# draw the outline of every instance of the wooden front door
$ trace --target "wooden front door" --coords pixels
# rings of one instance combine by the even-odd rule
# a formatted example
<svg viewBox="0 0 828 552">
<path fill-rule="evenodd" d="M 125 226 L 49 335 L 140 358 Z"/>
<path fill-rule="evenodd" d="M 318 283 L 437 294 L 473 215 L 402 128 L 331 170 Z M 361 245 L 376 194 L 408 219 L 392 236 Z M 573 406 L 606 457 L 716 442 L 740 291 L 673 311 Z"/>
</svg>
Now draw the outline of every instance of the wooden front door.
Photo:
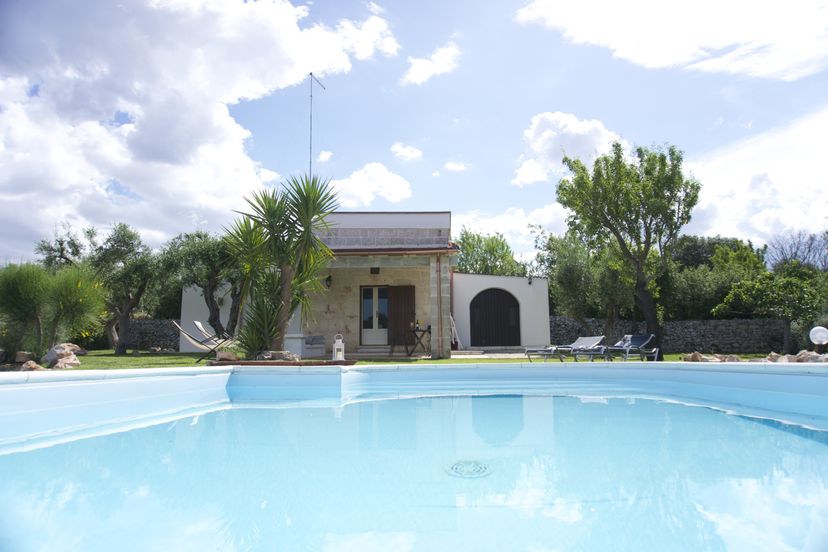
<svg viewBox="0 0 828 552">
<path fill-rule="evenodd" d="M 470 306 L 471 346 L 483 347 L 488 346 L 520 346 L 520 318 L 519 303 L 512 294 L 502 289 L 490 288 L 479 293 L 472 301 Z"/>
<path fill-rule="evenodd" d="M 414 345 L 414 334 L 410 331 L 415 321 L 415 291 L 414 286 L 391 286 L 388 288 L 389 308 L 389 323 L 388 327 L 389 335 L 389 345 Z"/>
</svg>

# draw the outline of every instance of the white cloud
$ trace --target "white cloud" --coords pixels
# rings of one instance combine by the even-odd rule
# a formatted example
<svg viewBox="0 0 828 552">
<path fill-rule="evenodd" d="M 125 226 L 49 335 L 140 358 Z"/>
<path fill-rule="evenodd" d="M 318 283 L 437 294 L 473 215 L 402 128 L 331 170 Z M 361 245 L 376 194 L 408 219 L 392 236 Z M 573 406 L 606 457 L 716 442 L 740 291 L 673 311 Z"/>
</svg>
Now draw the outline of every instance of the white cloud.
<svg viewBox="0 0 828 552">
<path fill-rule="evenodd" d="M 367 5 L 368 10 L 373 14 L 378 16 L 384 14 L 386 10 L 381 6 L 377 4 L 374 2 L 368 2 Z"/>
<path fill-rule="evenodd" d="M 762 549 L 789 552 L 804 550 L 825 550 L 828 540 L 828 491 L 823 478 L 794 462 L 793 470 L 768 468 L 760 477 L 725 478 L 720 481 L 689 485 L 692 501 L 697 512 L 712 528 L 727 550 L 749 550 L 757 548 L 756 543 L 762 543 Z M 786 460 L 784 456 L 777 461 L 784 464 Z"/>
<path fill-rule="evenodd" d="M 420 159 L 424 153 L 419 149 L 412 146 L 406 145 L 400 142 L 397 142 L 392 145 L 390 149 L 396 158 L 408 161 Z"/>
<path fill-rule="evenodd" d="M 331 184 L 338 193 L 340 205 L 351 208 L 371 205 L 377 196 L 392 203 L 397 203 L 412 196 L 410 182 L 402 177 L 388 170 L 383 164 L 377 162 L 367 163 L 367 164 L 344 179 L 332 180 Z"/>
<path fill-rule="evenodd" d="M 449 42 L 446 46 L 436 49 L 429 58 L 408 58 L 409 68 L 403 77 L 400 82 L 404 85 L 411 84 L 421 85 L 430 79 L 434 76 L 451 72 L 457 67 L 461 51 L 454 42 Z"/>
<path fill-rule="evenodd" d="M 431 173 L 431 176 L 437 178 L 435 177 L 440 177 L 440 172 L 436 170 Z"/>
<path fill-rule="evenodd" d="M 763 243 L 773 236 L 788 230 L 804 230 L 810 232 L 818 232 L 828 229 L 828 218 L 826 214 L 828 179 L 815 168 L 824 156 L 824 136 L 828 123 L 828 106 L 785 126 L 730 145 L 694 159 L 688 159 L 686 167 L 702 184 L 699 203 L 693 214 L 693 219 L 687 229 L 688 233 L 731 236 Z"/>
<path fill-rule="evenodd" d="M 352 60 L 395 54 L 399 47 L 384 19 L 373 15 L 362 21 L 341 20 L 335 27 L 302 23 L 309 13 L 308 6 L 296 7 L 284 0 L 269 2 L 154 1 L 125 0 L 117 3 L 100 1 L 82 10 L 57 10 L 42 4 L 17 3 L 5 10 L 6 29 L 0 56 L 0 193 L 5 219 L 0 231 L 0 260 L 31 256 L 35 241 L 50 234 L 55 220 L 102 227 L 121 220 L 134 226 L 155 245 L 182 231 L 193 230 L 189 221 L 209 221 L 209 230 L 217 231 L 234 217 L 233 209 L 242 207 L 243 197 L 279 175 L 253 161 L 245 150 L 245 141 L 251 134 L 231 117 L 227 106 L 243 99 L 256 99 L 303 81 L 309 69 L 320 75 L 349 72 Z"/>
<path fill-rule="evenodd" d="M 529 225 L 538 225 L 551 233 L 560 235 L 566 231 L 566 222 L 567 212 L 557 201 L 538 208 L 527 211 L 522 208 L 510 207 L 498 214 L 492 214 L 476 210 L 464 213 L 453 214 L 452 219 L 453 230 L 456 238 L 463 226 L 475 233 L 490 234 L 501 233 L 521 260 L 528 260 L 534 257 L 534 238 L 529 229 Z"/>
<path fill-rule="evenodd" d="M 602 0 L 585 0 L 578 2 L 561 2 L 554 0 L 534 0 L 517 12 L 516 19 L 523 23 L 537 23 L 562 32 L 565 37 L 574 43 L 595 45 L 611 49 L 614 56 L 648 68 L 678 67 L 710 72 L 720 72 L 789 80 L 793 80 L 819 72 L 828 64 L 828 3 L 824 0 L 804 0 L 796 2 L 757 2 L 753 0 L 698 0 L 694 2 L 659 2 L 652 0 L 634 0 L 626 2 L 606 2 Z"/>
<path fill-rule="evenodd" d="M 463 172 L 467 170 L 468 166 L 461 162 L 454 162 L 450 161 L 445 163 L 444 167 L 447 171 L 454 172 Z"/>
<path fill-rule="evenodd" d="M 545 167 L 545 163 L 542 163 L 536 159 L 525 159 L 515 172 L 515 176 L 510 183 L 520 186 L 533 183 L 548 181 L 548 177 L 549 169 Z"/>
<path fill-rule="evenodd" d="M 374 15 L 359 24 L 349 20 L 341 21 L 337 27 L 337 31 L 342 37 L 344 49 L 353 54 L 356 59 L 361 60 L 369 59 L 378 51 L 388 56 L 395 56 L 399 49 L 399 45 L 391 32 L 386 20 Z"/>
<path fill-rule="evenodd" d="M 325 163 L 329 161 L 332 157 L 332 153 L 333 152 L 325 150 L 321 150 L 317 158 L 317 162 L 321 163 Z"/>
<path fill-rule="evenodd" d="M 578 158 L 590 165 L 597 156 L 608 152 L 613 141 L 623 141 L 619 135 L 609 130 L 598 119 L 582 120 L 571 114 L 559 112 L 544 112 L 534 116 L 529 127 L 524 132 L 524 139 L 529 154 L 523 157 L 511 183 L 521 187 L 528 184 L 549 181 L 551 177 L 560 177 L 565 169 L 561 163 L 564 155 L 574 158 Z"/>
</svg>

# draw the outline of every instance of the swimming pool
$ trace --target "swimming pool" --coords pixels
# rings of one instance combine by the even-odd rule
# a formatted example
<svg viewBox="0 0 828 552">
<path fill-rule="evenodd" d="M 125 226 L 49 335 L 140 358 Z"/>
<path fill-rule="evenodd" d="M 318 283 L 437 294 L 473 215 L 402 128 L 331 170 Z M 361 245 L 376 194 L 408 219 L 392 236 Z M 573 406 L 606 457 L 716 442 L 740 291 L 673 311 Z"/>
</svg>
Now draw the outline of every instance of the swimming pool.
<svg viewBox="0 0 828 552">
<path fill-rule="evenodd" d="M 75 381 L 72 374 L 30 374 L 38 381 L 0 384 L 0 550 L 825 550 L 828 539 L 828 433 L 827 376 L 822 366 L 771 368 L 766 366 L 596 365 L 590 367 L 503 365 L 270 370 L 221 369 L 83 374 L 85 381 Z"/>
</svg>

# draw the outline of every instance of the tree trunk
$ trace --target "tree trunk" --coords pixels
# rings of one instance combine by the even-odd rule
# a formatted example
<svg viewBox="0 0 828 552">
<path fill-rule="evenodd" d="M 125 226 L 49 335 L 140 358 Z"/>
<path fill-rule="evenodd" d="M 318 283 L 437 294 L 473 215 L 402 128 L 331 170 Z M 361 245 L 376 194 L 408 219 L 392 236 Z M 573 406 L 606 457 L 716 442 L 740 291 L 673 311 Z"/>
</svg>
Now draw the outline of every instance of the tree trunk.
<svg viewBox="0 0 828 552">
<path fill-rule="evenodd" d="M 643 274 L 639 274 L 636 279 L 635 292 L 635 303 L 644 316 L 647 332 L 655 335 L 655 345 L 659 350 L 657 360 L 663 360 L 662 345 L 662 329 L 658 319 L 656 304 L 655 300 L 651 292 L 648 288 L 647 282 Z"/>
<path fill-rule="evenodd" d="M 618 308 L 614 305 L 606 307 L 605 314 L 604 333 L 607 344 L 613 344 L 613 340 L 617 341 L 615 333 L 616 324 L 618 317 Z"/>
<path fill-rule="evenodd" d="M 783 337 L 783 354 L 793 354 L 792 345 L 791 321 L 787 320 L 784 320 Z"/>
<path fill-rule="evenodd" d="M 140 303 L 142 297 L 150 281 L 150 277 L 148 275 L 138 286 L 134 294 L 127 294 L 120 309 L 117 323 L 118 325 L 119 338 L 115 350 L 115 354 L 126 354 L 128 335 L 131 323 L 131 313 Z"/>
<path fill-rule="evenodd" d="M 240 316 L 240 311 L 242 302 L 241 287 L 240 285 L 232 285 L 230 293 L 231 301 L 230 313 L 226 330 L 229 335 L 235 336 Z"/>
<path fill-rule="evenodd" d="M 214 330 L 217 336 L 221 336 L 225 333 L 225 329 L 221 321 L 220 308 L 215 296 L 215 292 L 219 286 L 217 279 L 211 278 L 202 290 L 204 299 L 209 312 L 207 322 Z"/>
<path fill-rule="evenodd" d="M 572 318 L 579 324 L 584 335 L 592 335 L 592 330 L 587 322 L 586 318 L 582 315 L 576 315 Z"/>
<path fill-rule="evenodd" d="M 59 316 L 55 315 L 49 323 L 49 331 L 48 340 L 46 344 L 46 349 L 49 350 L 53 346 L 57 345 L 59 320 Z"/>
<path fill-rule="evenodd" d="M 107 338 L 108 344 L 108 348 L 115 349 L 118 342 L 118 335 L 116 327 L 117 323 L 117 316 L 106 321 L 105 326 L 105 334 Z"/>
<path fill-rule="evenodd" d="M 130 313 L 131 315 L 131 309 L 123 309 L 117 320 L 117 339 L 115 347 L 115 355 L 122 355 L 127 353 L 127 342 L 131 320 Z"/>
<path fill-rule="evenodd" d="M 277 314 L 276 325 L 276 334 L 272 341 L 273 350 L 284 351 L 284 340 L 287 328 L 292 314 L 291 310 L 292 296 L 292 283 L 295 272 L 295 268 L 291 265 L 282 265 L 280 268 L 280 276 L 278 304 L 280 307 Z"/>
<path fill-rule="evenodd" d="M 43 337 L 43 325 L 41 315 L 37 313 L 34 321 L 35 329 L 36 345 L 38 349 L 36 354 L 41 355 L 48 351 L 48 348 L 44 348 Z"/>
</svg>

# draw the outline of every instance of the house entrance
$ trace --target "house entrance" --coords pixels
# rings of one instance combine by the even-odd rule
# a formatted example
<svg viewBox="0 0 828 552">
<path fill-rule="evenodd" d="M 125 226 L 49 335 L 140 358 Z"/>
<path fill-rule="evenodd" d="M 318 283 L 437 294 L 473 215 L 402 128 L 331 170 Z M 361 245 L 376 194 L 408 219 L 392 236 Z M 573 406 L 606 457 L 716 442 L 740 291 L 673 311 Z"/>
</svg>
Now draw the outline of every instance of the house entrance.
<svg viewBox="0 0 828 552">
<path fill-rule="evenodd" d="M 362 345 L 413 345 L 414 335 L 410 330 L 414 327 L 415 319 L 415 287 L 410 285 L 400 286 L 366 286 L 361 288 L 361 330 L 360 341 Z"/>
<path fill-rule="evenodd" d="M 388 287 L 383 285 L 378 287 L 361 287 L 362 296 L 361 305 L 361 345 L 388 345 Z"/>
</svg>

